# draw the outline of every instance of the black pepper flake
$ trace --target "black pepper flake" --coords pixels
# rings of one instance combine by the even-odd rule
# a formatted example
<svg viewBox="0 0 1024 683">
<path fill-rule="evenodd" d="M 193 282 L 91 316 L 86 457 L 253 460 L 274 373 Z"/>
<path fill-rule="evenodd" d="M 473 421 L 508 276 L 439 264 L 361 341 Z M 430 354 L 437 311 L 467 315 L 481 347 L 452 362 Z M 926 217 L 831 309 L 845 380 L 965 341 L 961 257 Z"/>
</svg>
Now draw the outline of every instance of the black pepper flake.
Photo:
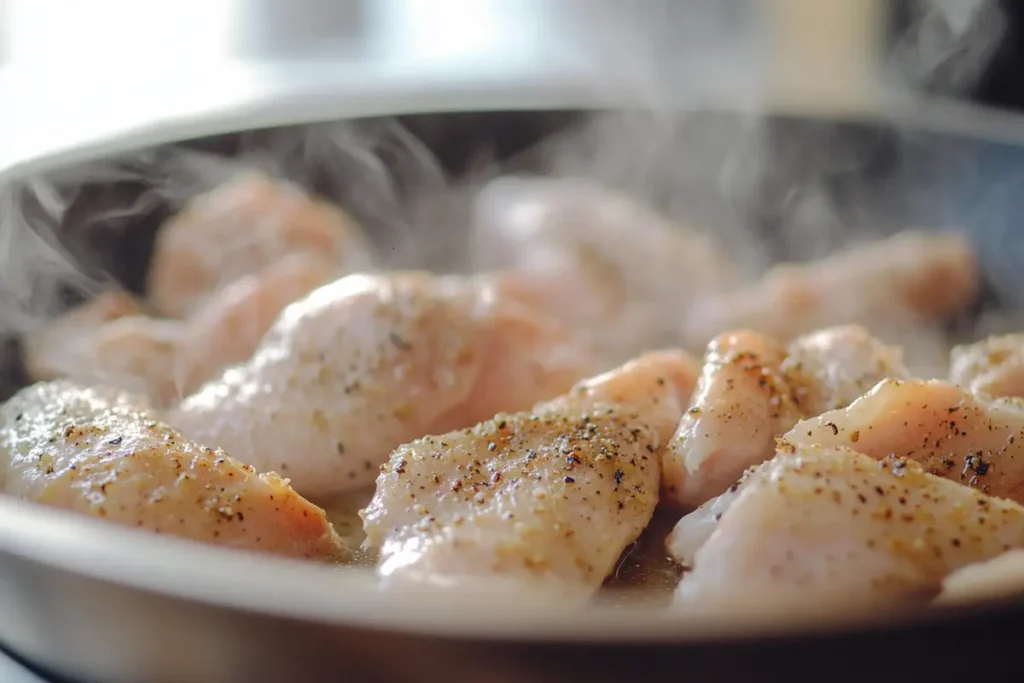
<svg viewBox="0 0 1024 683">
<path fill-rule="evenodd" d="M 565 483 L 570 484 L 575 483 L 575 479 L 571 476 L 567 476 L 563 479 Z"/>
<path fill-rule="evenodd" d="M 837 425 L 833 422 L 827 422 L 826 421 L 825 426 L 830 428 L 832 431 L 833 435 L 838 435 L 839 431 L 839 429 Z"/>
<path fill-rule="evenodd" d="M 395 347 L 402 351 L 407 351 L 411 349 L 411 345 L 400 336 L 396 333 L 392 332 L 389 335 L 389 339 Z"/>
<path fill-rule="evenodd" d="M 614 477 L 617 485 L 621 483 L 624 476 L 624 472 L 620 469 L 617 469 L 614 474 Z"/>
</svg>

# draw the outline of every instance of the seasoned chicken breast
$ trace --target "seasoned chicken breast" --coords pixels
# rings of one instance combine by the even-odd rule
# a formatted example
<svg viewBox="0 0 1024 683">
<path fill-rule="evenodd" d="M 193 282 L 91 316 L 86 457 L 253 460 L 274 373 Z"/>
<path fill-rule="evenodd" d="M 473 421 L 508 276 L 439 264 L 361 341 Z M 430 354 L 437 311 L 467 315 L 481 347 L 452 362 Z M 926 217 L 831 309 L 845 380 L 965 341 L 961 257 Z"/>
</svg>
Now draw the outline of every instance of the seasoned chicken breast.
<svg viewBox="0 0 1024 683">
<path fill-rule="evenodd" d="M 262 474 L 219 451 L 191 442 L 144 410 L 138 409 L 133 398 L 114 390 L 83 387 L 64 380 L 37 384 L 22 390 L 0 408 L 0 480 L 5 494 L 102 518 L 115 523 L 214 544 L 299 558 L 340 559 L 348 552 L 321 510 L 298 495 L 275 473 Z"/>
<path fill-rule="evenodd" d="M 159 229 L 149 274 L 147 292 L 155 312 L 166 317 L 183 318 L 194 312 L 212 293 L 244 276 L 260 272 L 286 254 L 298 252 L 318 254 L 328 259 L 343 273 L 364 269 L 369 266 L 368 245 L 360 227 L 338 207 L 310 197 L 295 185 L 254 172 L 247 172 L 214 189 L 191 200 L 185 208 Z"/>
<path fill-rule="evenodd" d="M 524 285 L 533 289 L 539 299 L 562 318 L 591 332 L 608 360 L 617 364 L 648 348 L 677 343 L 677 324 L 691 303 L 709 291 L 717 292 L 737 281 L 734 266 L 709 238 L 685 227 L 673 224 L 653 211 L 612 190 L 581 179 L 502 177 L 486 185 L 477 197 L 475 221 L 478 261 L 485 267 L 511 269 L 525 274 Z"/>
<path fill-rule="evenodd" d="M 986 394 L 995 397 L 1024 397 L 1024 334 L 1009 334 L 1011 335 L 994 336 L 972 344 L 956 346 L 951 351 L 950 381 L 974 393 Z"/>
<path fill-rule="evenodd" d="M 918 462 L 929 472 L 976 488 L 991 495 L 1024 501 L 1024 401 L 1017 399 L 993 399 L 969 393 L 956 386 L 940 381 L 887 379 L 846 408 L 827 412 L 798 424 L 782 438 L 793 445 L 847 446 L 877 459 L 893 455 Z"/>
<path fill-rule="evenodd" d="M 804 417 L 847 404 L 885 377 L 908 377 L 899 349 L 884 345 L 858 326 L 836 326 L 797 338 L 787 347 L 770 337 L 750 331 L 738 331 L 720 335 L 709 346 L 696 393 L 664 455 L 663 470 L 664 500 L 683 507 L 694 507 L 719 494 L 735 482 L 745 469 L 773 456 L 776 439 Z"/>
<path fill-rule="evenodd" d="M 746 328 L 787 340 L 821 327 L 853 323 L 871 325 L 874 330 L 889 326 L 906 330 L 908 318 L 916 326 L 960 312 L 975 300 L 979 289 L 976 256 L 968 239 L 960 235 L 908 230 L 886 239 L 849 248 L 820 261 L 804 264 L 780 264 L 771 269 L 758 281 L 738 290 L 702 300 L 688 312 L 683 332 L 691 344 L 703 344 L 723 330 Z"/>
<path fill-rule="evenodd" d="M 426 437 L 397 448 L 378 476 L 376 494 L 362 514 L 369 548 L 380 548 L 379 573 L 391 581 L 429 581 L 455 586 L 485 580 L 559 587 L 567 594 L 586 597 L 598 589 L 626 546 L 636 539 L 652 516 L 658 496 L 658 450 L 678 419 L 694 381 L 695 365 L 684 353 L 667 351 L 649 354 L 608 373 L 579 384 L 566 395 L 536 406 L 532 412 L 501 414 L 470 429 Z"/>
<path fill-rule="evenodd" d="M 471 425 L 504 410 L 521 410 L 544 398 L 560 394 L 593 369 L 589 345 L 558 322 L 504 295 L 486 278 L 438 277 L 419 272 L 382 275 L 352 275 L 321 287 L 283 312 L 248 364 L 227 370 L 169 412 L 167 420 L 195 440 L 220 446 L 259 469 L 281 471 L 304 496 L 321 497 L 369 486 L 394 447 L 423 435 Z"/>
<path fill-rule="evenodd" d="M 813 606 L 885 604 L 928 601 L 939 592 L 943 579 L 953 570 L 995 557 L 1009 549 L 1024 547 L 1024 507 L 926 473 L 917 463 L 890 457 L 881 462 L 840 446 L 783 447 L 776 456 L 745 478 L 727 506 L 719 506 L 720 522 L 702 545 L 694 543 L 701 535 L 686 529 L 692 517 L 684 517 L 669 541 L 669 552 L 693 564 L 693 570 L 682 579 L 675 596 L 678 607 L 705 608 L 740 607 L 782 609 Z M 704 511 L 697 512 L 697 525 L 705 525 Z"/>
</svg>

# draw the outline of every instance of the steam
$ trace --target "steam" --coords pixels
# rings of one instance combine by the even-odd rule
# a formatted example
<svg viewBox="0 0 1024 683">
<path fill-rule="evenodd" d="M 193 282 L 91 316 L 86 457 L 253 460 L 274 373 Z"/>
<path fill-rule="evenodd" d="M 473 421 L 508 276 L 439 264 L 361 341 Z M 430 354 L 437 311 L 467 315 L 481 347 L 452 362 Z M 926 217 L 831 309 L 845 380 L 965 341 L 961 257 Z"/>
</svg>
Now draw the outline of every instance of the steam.
<svg viewBox="0 0 1024 683">
<path fill-rule="evenodd" d="M 993 58 L 1006 34 L 1007 24 L 1003 9 L 995 0 L 915 0 L 909 4 L 909 26 L 897 39 L 892 55 L 892 63 L 898 73 L 911 82 L 941 93 L 962 93 L 974 87 Z"/>
<path fill-rule="evenodd" d="M 425 143 L 396 120 L 342 122 L 242 134 L 231 139 L 146 150 L 40 178 L 7 182 L 0 190 L 0 333 L 21 335 L 34 330 L 69 301 L 68 291 L 85 297 L 126 283 L 102 257 L 103 247 L 143 228 L 150 232 L 166 217 L 243 170 L 254 169 L 293 182 L 342 206 L 363 224 L 373 239 L 380 268 L 421 267 L 450 271 L 473 271 L 472 255 L 466 248 L 473 196 L 482 183 L 509 171 L 589 178 L 647 203 L 671 218 L 712 235 L 753 280 L 776 261 L 819 258 L 853 240 L 859 241 L 895 228 L 880 198 L 908 189 L 901 186 L 878 189 L 871 181 L 851 182 L 908 139 L 844 126 L 767 119 L 755 64 L 760 55 L 752 2 L 738 0 L 683 3 L 666 0 L 644 4 L 645 16 L 632 3 L 570 2 L 560 6 L 567 17 L 566 34 L 588 35 L 600 58 L 591 65 L 594 90 L 630 98 L 631 110 L 590 115 L 584 123 L 506 162 L 479 164 L 469 178 L 451 179 Z M 1006 31 L 997 3 L 983 0 L 916 2 L 909 27 L 897 39 L 891 66 L 907 80 L 945 91 L 961 91 L 975 83 Z M 701 108 L 727 86 L 733 93 L 731 113 Z M 97 208 L 96 197 L 103 187 L 128 188 L 118 200 Z"/>
</svg>

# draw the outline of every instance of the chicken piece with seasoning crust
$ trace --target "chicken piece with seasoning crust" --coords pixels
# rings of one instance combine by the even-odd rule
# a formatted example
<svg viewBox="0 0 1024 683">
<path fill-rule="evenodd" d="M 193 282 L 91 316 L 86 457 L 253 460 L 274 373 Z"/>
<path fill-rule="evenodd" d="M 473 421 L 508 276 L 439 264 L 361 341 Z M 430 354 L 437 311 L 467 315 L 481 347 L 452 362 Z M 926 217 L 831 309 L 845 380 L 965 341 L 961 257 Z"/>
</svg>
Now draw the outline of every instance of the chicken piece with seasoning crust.
<svg viewBox="0 0 1024 683">
<path fill-rule="evenodd" d="M 8 495 L 155 532 L 230 547 L 299 558 L 334 560 L 345 558 L 347 550 L 321 509 L 304 500 L 275 474 L 257 474 L 253 468 L 236 461 L 222 451 L 206 448 L 183 438 L 180 433 L 138 408 L 133 398 L 114 389 L 88 388 L 63 380 L 26 387 L 0 408 L 0 485 Z"/>
<path fill-rule="evenodd" d="M 956 346 L 951 351 L 950 381 L 974 393 L 984 394 L 995 397 L 1017 397 L 1024 398 L 1024 334 L 1012 334 L 992 337 L 972 344 Z"/>
<path fill-rule="evenodd" d="M 324 201 L 313 199 L 296 186 L 249 171 L 194 199 L 158 231 L 147 287 L 150 302 L 159 315 L 174 318 L 184 318 L 195 312 L 214 292 L 244 276 L 260 272 L 288 253 L 318 253 L 344 273 L 366 269 L 369 265 L 368 244 L 361 230 L 354 221 L 338 208 Z"/>
<path fill-rule="evenodd" d="M 978 488 L 985 493 L 1024 502 L 1024 400 L 1011 398 L 994 399 L 969 393 L 956 386 L 936 380 L 903 380 L 887 379 L 845 408 L 827 412 L 798 424 L 783 437 L 784 441 L 799 446 L 809 445 L 846 446 L 878 459 L 893 455 L 918 462 L 930 473 Z"/>
<path fill-rule="evenodd" d="M 899 349 L 882 344 L 857 325 L 828 328 L 796 339 L 787 347 L 772 338 L 748 330 L 723 334 L 709 345 L 697 391 L 664 456 L 663 469 L 664 499 L 681 507 L 694 507 L 727 489 L 749 467 L 763 462 L 774 455 L 776 440 L 802 418 L 849 404 L 884 377 L 909 377 Z"/>
<path fill-rule="evenodd" d="M 654 352 L 578 385 L 567 394 L 536 406 L 532 412 L 501 414 L 473 428 L 420 439 L 396 449 L 378 477 L 376 493 L 362 515 L 369 548 L 380 548 L 378 571 L 389 582 L 419 581 L 459 587 L 484 581 L 552 588 L 584 600 L 599 588 L 624 550 L 648 524 L 658 499 L 659 449 L 676 424 L 695 381 L 696 364 L 684 352 Z"/>
<path fill-rule="evenodd" d="M 677 323 L 692 302 L 709 292 L 719 292 L 737 281 L 734 267 L 714 243 L 704 235 L 673 223 L 651 210 L 607 188 L 577 178 L 539 179 L 504 177 L 491 182 L 477 197 L 475 223 L 478 259 L 484 267 L 505 268 L 524 273 L 523 285 L 532 288 L 537 299 L 562 318 L 592 333 L 608 362 L 620 363 L 645 349 L 678 343 Z"/>
<path fill-rule="evenodd" d="M 687 529 L 693 514 L 682 519 L 667 544 L 672 555 L 693 567 L 677 587 L 675 603 L 679 608 L 720 610 L 728 608 L 777 610 L 914 603 L 926 602 L 937 594 L 946 575 L 966 565 L 995 557 L 1009 549 L 1024 547 L 1024 507 L 928 474 L 914 462 L 891 457 L 880 462 L 844 447 L 782 446 L 775 457 L 748 475 L 717 513 L 720 517 L 713 534 L 694 533 Z M 702 511 L 697 512 L 697 525 L 707 525 Z"/>
<path fill-rule="evenodd" d="M 819 261 L 805 264 L 780 264 L 768 271 L 759 281 L 737 291 L 703 300 L 688 313 L 684 327 L 685 336 L 694 346 L 705 343 L 723 330 L 745 328 L 787 340 L 821 327 L 855 323 L 871 325 L 874 330 L 889 327 L 906 330 L 908 319 L 916 326 L 961 312 L 975 300 L 979 290 L 976 256 L 970 242 L 964 236 L 911 230 L 880 241 L 852 247 Z"/>
<path fill-rule="evenodd" d="M 303 494 L 317 499 L 369 486 L 394 447 L 421 436 L 471 425 L 504 410 L 521 410 L 544 398 L 560 394 L 594 369 L 588 343 L 556 320 L 540 314 L 506 295 L 487 277 L 434 276 L 420 272 L 350 276 L 324 286 L 285 309 L 248 363 L 225 371 L 171 411 L 167 419 L 192 439 L 227 449 L 238 458 L 260 469 L 280 471 Z"/>
</svg>

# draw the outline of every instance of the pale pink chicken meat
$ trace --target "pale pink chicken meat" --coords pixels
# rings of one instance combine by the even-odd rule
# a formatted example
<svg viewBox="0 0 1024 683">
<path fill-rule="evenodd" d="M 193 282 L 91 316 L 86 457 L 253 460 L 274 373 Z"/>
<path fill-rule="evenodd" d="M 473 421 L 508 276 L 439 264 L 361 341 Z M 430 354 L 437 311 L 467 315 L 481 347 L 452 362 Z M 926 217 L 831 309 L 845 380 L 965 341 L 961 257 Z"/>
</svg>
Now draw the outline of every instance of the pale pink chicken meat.
<svg viewBox="0 0 1024 683">
<path fill-rule="evenodd" d="M 275 474 L 260 474 L 223 452 L 195 444 L 141 408 L 133 398 L 115 389 L 87 388 L 68 381 L 60 380 L 28 386 L 0 407 L 0 483 L 5 494 L 155 532 L 224 546 L 298 558 L 342 560 L 349 551 L 334 531 L 323 510 L 303 499 Z"/>
<path fill-rule="evenodd" d="M 505 295 L 486 277 L 433 276 L 426 273 L 411 272 L 382 275 L 351 275 L 324 286 L 285 309 L 248 363 L 229 369 L 183 401 L 168 414 L 168 420 L 193 439 L 229 449 L 236 457 L 261 469 L 280 471 L 302 493 L 316 499 L 372 485 L 378 469 L 395 447 L 423 435 L 471 425 L 502 411 L 524 409 L 541 399 L 561 393 L 594 368 L 588 343 L 562 324 Z"/>
<path fill-rule="evenodd" d="M 137 299 L 129 293 L 121 291 L 102 292 L 85 303 L 74 307 L 27 336 L 24 345 L 26 370 L 30 378 L 36 381 L 55 379 L 81 371 L 81 363 L 87 362 L 92 351 L 92 340 L 97 330 L 105 324 L 124 317 L 142 314 L 143 310 Z"/>
<path fill-rule="evenodd" d="M 258 273 L 242 277 L 214 294 L 191 316 L 184 320 L 152 318 L 136 307 L 115 318 L 98 319 L 112 304 L 107 295 L 86 303 L 51 323 L 41 334 L 43 344 L 29 345 L 29 375 L 36 380 L 66 377 L 82 383 L 98 383 L 145 395 L 161 406 L 169 405 L 195 390 L 226 367 L 248 360 L 275 319 L 286 306 L 333 278 L 334 266 L 322 256 L 308 253 L 288 254 Z"/>
<path fill-rule="evenodd" d="M 619 363 L 647 348 L 677 343 L 677 323 L 692 302 L 709 292 L 719 292 L 738 281 L 734 266 L 713 241 L 693 230 L 672 223 L 654 211 L 606 187 L 580 179 L 527 178 L 503 177 L 491 182 L 478 194 L 475 219 L 477 260 L 485 268 L 511 269 L 526 274 L 523 285 L 532 288 L 537 300 L 568 321 L 592 332 L 609 362 Z"/>
<path fill-rule="evenodd" d="M 689 609 L 787 609 L 846 605 L 852 607 L 927 602 L 939 592 L 943 578 L 956 569 L 995 557 L 1009 549 L 1024 547 L 1024 507 L 926 473 L 914 462 L 890 457 L 881 462 L 846 448 L 814 446 L 782 447 L 774 458 L 755 469 L 717 510 L 720 519 L 711 534 L 705 533 L 707 508 L 682 519 L 668 542 L 669 552 L 694 567 L 677 586 L 675 605 Z M 698 529 L 687 529 L 695 515 Z"/>
<path fill-rule="evenodd" d="M 783 437 L 784 441 L 799 446 L 809 445 L 846 446 L 878 459 L 893 455 L 918 462 L 929 472 L 977 488 L 986 493 L 1024 502 L 1024 400 L 1008 398 L 995 399 L 971 393 L 949 383 L 938 381 L 887 379 L 845 408 L 827 412 L 799 423 Z"/>
<path fill-rule="evenodd" d="M 886 239 L 848 248 L 822 260 L 804 264 L 782 264 L 775 266 L 756 282 L 718 297 L 707 297 L 686 313 L 684 336 L 693 345 L 702 345 L 724 330 L 746 328 L 787 340 L 821 327 L 853 323 L 903 330 L 955 314 L 965 309 L 975 300 L 979 289 L 976 255 L 968 239 L 960 235 L 908 230 Z"/>
<path fill-rule="evenodd" d="M 849 404 L 884 377 L 908 377 L 899 349 L 884 345 L 858 326 L 837 326 L 799 337 L 787 346 L 766 335 L 744 330 L 723 334 L 710 343 L 698 385 L 692 401 L 664 455 L 663 474 L 664 499 L 667 503 L 692 508 L 725 491 L 747 468 L 773 457 L 776 439 L 804 417 Z"/>
<path fill-rule="evenodd" d="M 295 185 L 254 172 L 246 172 L 204 194 L 193 198 L 185 208 L 158 230 L 147 286 L 148 297 L 156 313 L 166 317 L 183 318 L 195 312 L 214 292 L 242 277 L 260 272 L 288 253 L 313 253 L 327 259 L 343 272 L 362 270 L 369 266 L 368 244 L 359 226 L 338 207 L 311 197 Z"/>
<path fill-rule="evenodd" d="M 684 352 L 666 351 L 652 353 L 578 385 L 565 395 L 533 407 L 533 411 L 499 415 L 472 428 L 420 439 L 396 449 L 377 479 L 376 494 L 362 514 L 368 547 L 380 549 L 378 571 L 389 582 L 425 582 L 458 587 L 494 580 L 504 585 L 546 586 L 583 599 L 595 592 L 613 569 L 622 551 L 640 534 L 652 516 L 658 497 L 659 449 L 671 433 L 695 381 L 696 365 Z"/>
<path fill-rule="evenodd" d="M 1024 334 L 1011 334 L 991 337 L 976 343 L 956 346 L 951 351 L 950 381 L 974 393 L 980 393 L 995 397 L 1017 397 L 1024 398 Z"/>
</svg>

